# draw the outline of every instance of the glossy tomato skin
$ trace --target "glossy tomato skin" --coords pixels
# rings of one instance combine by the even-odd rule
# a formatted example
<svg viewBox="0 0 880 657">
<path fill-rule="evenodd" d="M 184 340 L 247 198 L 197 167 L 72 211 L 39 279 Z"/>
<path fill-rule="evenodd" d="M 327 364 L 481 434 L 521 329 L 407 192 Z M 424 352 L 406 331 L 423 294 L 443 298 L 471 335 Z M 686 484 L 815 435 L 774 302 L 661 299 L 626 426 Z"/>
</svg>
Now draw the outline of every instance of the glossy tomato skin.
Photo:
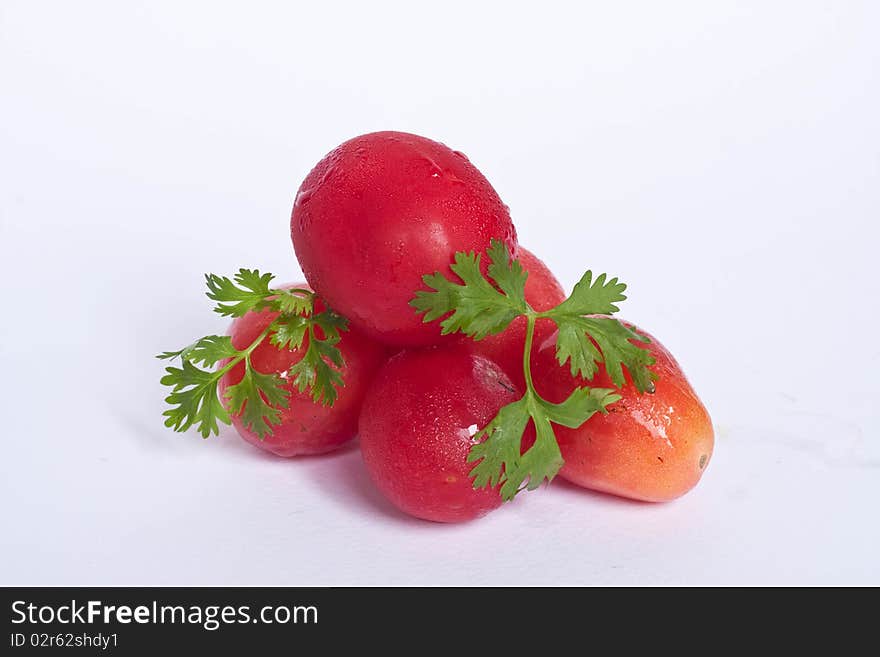
<svg viewBox="0 0 880 657">
<path fill-rule="evenodd" d="M 498 489 L 474 489 L 469 474 L 475 464 L 465 461 L 477 429 L 488 423 L 502 406 L 519 398 L 513 386 L 497 365 L 456 345 L 444 345 L 415 350 L 405 350 L 392 357 L 378 373 L 364 403 L 359 425 L 360 442 L 364 460 L 371 478 L 388 499 L 401 510 L 416 517 L 437 522 L 460 522 L 480 517 L 500 505 L 502 501 Z"/>
<path fill-rule="evenodd" d="M 339 395 L 332 407 L 313 402 L 309 392 L 299 392 L 291 382 L 287 387 L 290 393 L 289 408 L 282 409 L 281 424 L 272 427 L 272 434 L 262 439 L 254 432 L 244 426 L 240 416 L 232 416 L 233 424 L 243 439 L 261 449 L 283 457 L 319 454 L 338 448 L 356 435 L 358 414 L 369 383 L 387 355 L 385 347 L 351 328 L 344 332 L 338 345 L 345 362 L 342 372 L 344 384 L 338 391 Z M 302 357 L 308 344 L 308 336 L 299 350 L 279 349 L 265 340 L 252 351 L 251 361 L 255 369 L 263 373 L 284 373 Z M 249 313 L 234 320 L 229 332 L 234 346 L 239 349 L 247 347 L 276 317 L 277 313 L 264 311 Z M 221 396 L 229 386 L 240 382 L 244 372 L 244 363 L 239 363 L 221 378 L 219 389 Z M 316 311 L 323 310 L 323 304 L 316 299 Z M 301 284 L 286 287 L 307 287 Z"/>
<path fill-rule="evenodd" d="M 521 392 L 525 392 L 525 382 L 523 370 L 523 355 L 525 343 L 527 323 L 525 317 L 518 317 L 502 333 L 488 336 L 480 341 L 475 341 L 465 337 L 460 338 L 461 343 L 466 346 L 474 353 L 488 358 L 499 365 Z M 560 304 L 566 297 L 564 290 L 545 263 L 521 245 L 518 251 L 518 260 L 528 274 L 525 287 L 525 298 L 533 309 L 540 312 L 548 310 Z M 533 350 L 557 330 L 552 320 L 539 319 L 536 323 L 533 344 Z"/>
<path fill-rule="evenodd" d="M 298 260 L 309 283 L 335 310 L 341 313 L 368 336 L 394 346 L 428 345 L 440 341 L 439 322 L 425 323 L 409 304 L 418 289 L 424 289 L 422 276 L 438 271 L 448 274 L 456 251 L 485 251 L 493 237 L 503 241 L 515 254 L 516 235 L 508 210 L 484 176 L 462 154 L 432 140 L 403 132 L 377 132 L 350 139 L 331 152 L 309 173 L 297 193 L 291 217 L 291 236 Z"/>
<path fill-rule="evenodd" d="M 639 394 L 627 376 L 627 385 L 619 391 L 623 398 L 609 407 L 609 414 L 596 414 L 577 429 L 554 427 L 565 463 L 559 475 L 580 486 L 624 497 L 651 502 L 664 502 L 680 497 L 697 485 L 711 458 L 714 444 L 714 430 L 708 413 L 673 356 L 661 343 L 641 329 L 633 328 L 653 341 L 647 346 L 657 361 L 652 368 L 658 375 L 654 393 Z M 555 334 L 540 347 L 534 372 L 536 385 L 541 394 L 551 401 L 562 401 L 577 383 L 567 368 L 560 368 L 555 360 Z M 580 385 L 615 388 L 603 367 L 590 383 L 579 380 Z"/>
</svg>

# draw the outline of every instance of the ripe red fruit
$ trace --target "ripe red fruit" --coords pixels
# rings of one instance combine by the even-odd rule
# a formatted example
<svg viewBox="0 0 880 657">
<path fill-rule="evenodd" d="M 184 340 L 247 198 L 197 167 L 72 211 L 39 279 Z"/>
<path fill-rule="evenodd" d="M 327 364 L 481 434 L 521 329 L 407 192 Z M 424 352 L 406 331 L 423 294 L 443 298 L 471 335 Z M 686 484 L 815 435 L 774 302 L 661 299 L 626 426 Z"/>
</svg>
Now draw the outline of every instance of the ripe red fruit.
<svg viewBox="0 0 880 657">
<path fill-rule="evenodd" d="M 460 338 L 461 343 L 469 348 L 473 353 L 486 357 L 498 364 L 518 388 L 524 392 L 525 384 L 523 369 L 523 356 L 526 334 L 527 322 L 525 317 L 517 317 L 503 333 L 488 336 L 478 342 L 466 337 Z M 520 263 L 528 274 L 525 287 L 525 298 L 533 309 L 540 312 L 551 309 L 564 301 L 566 297 L 564 289 L 543 261 L 520 245 L 517 257 Z M 540 345 L 548 337 L 556 331 L 556 324 L 551 319 L 540 319 L 536 322 L 533 344 Z"/>
<path fill-rule="evenodd" d="M 439 522 L 459 522 L 479 517 L 500 505 L 502 500 L 497 489 L 486 488 L 474 490 L 469 474 L 475 464 L 466 461 L 475 433 L 495 416 L 501 407 L 517 399 L 518 395 L 507 376 L 491 361 L 472 354 L 460 346 L 452 345 L 403 351 L 392 357 L 378 373 L 364 403 L 359 425 L 360 441 L 365 463 L 373 481 L 391 502 L 403 511 L 416 517 Z"/>
<path fill-rule="evenodd" d="M 636 331 L 652 339 L 647 346 L 657 361 L 652 368 L 658 375 L 654 393 L 639 394 L 627 375 L 627 385 L 619 391 L 623 398 L 610 406 L 608 415 L 597 414 L 577 429 L 556 426 L 556 434 L 565 463 L 560 473 L 563 478 L 584 487 L 638 500 L 657 502 L 672 500 L 686 493 L 698 483 L 712 455 L 714 435 L 711 419 L 674 358 L 660 342 L 635 326 Z M 614 388 L 603 366 L 591 381 L 575 380 L 566 366 L 560 367 L 555 359 L 555 335 L 540 347 L 534 370 L 536 386 L 540 394 L 552 402 L 562 401 L 576 385 Z"/>
<path fill-rule="evenodd" d="M 456 251 L 485 251 L 493 237 L 502 241 L 516 254 L 516 235 L 507 208 L 484 176 L 460 153 L 424 137 L 400 132 L 377 132 L 350 139 L 331 152 L 308 174 L 297 194 L 291 217 L 291 236 L 298 260 L 310 285 L 336 310 L 371 337 L 392 345 L 404 346 L 433 344 L 440 340 L 439 322 L 425 323 L 409 304 L 416 290 L 423 288 L 422 276 L 438 271 L 448 274 Z"/>
<path fill-rule="evenodd" d="M 356 436 L 358 415 L 369 383 L 387 355 L 384 347 L 360 334 L 355 328 L 343 333 L 338 346 L 346 363 L 341 370 L 344 383 L 338 390 L 338 397 L 332 407 L 313 402 L 309 391 L 299 392 L 291 382 L 287 387 L 290 394 L 288 409 L 281 409 L 281 424 L 271 426 L 272 434 L 262 439 L 253 431 L 245 427 L 240 416 L 232 415 L 233 425 L 244 440 L 262 449 L 284 457 L 325 453 L 335 449 Z M 280 349 L 265 340 L 252 351 L 251 364 L 261 373 L 285 373 L 301 359 L 308 345 L 307 335 L 301 348 L 296 350 Z M 229 331 L 233 345 L 238 349 L 246 348 L 276 317 L 278 313 L 264 311 L 249 313 L 234 320 Z M 219 390 L 222 397 L 228 387 L 241 381 L 244 373 L 244 362 L 233 367 L 220 381 Z M 314 312 L 321 312 L 325 306 L 316 298 Z M 300 284 L 283 287 L 306 287 Z"/>
</svg>

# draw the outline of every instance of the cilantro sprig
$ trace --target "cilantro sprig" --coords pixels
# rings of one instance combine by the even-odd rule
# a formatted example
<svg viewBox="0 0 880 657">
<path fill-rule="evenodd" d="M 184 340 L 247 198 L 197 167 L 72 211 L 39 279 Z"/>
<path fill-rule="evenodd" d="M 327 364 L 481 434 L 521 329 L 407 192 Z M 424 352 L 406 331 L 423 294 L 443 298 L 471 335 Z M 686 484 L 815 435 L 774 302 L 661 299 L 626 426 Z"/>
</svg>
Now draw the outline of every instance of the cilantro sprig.
<svg viewBox="0 0 880 657">
<path fill-rule="evenodd" d="M 501 408 L 495 417 L 474 436 L 475 443 L 469 452 L 468 461 L 476 464 L 470 474 L 475 488 L 500 486 L 501 496 L 507 501 L 524 489 L 534 490 L 545 481 L 552 480 L 564 463 L 553 429 L 554 424 L 577 428 L 596 413 L 607 413 L 607 407 L 622 398 L 611 388 L 577 387 L 565 401 L 556 405 L 542 398 L 535 388 L 531 370 L 531 355 L 536 321 L 543 318 L 552 320 L 557 326 L 556 357 L 561 367 L 568 364 L 571 373 L 590 381 L 602 363 L 616 387 L 625 386 L 624 367 L 639 392 L 652 392 L 656 374 L 649 369 L 654 360 L 649 351 L 636 345 L 650 341 L 609 315 L 618 311 L 626 285 L 603 274 L 594 278 L 591 271 L 586 272 L 567 299 L 554 308 L 541 312 L 533 310 L 524 297 L 527 274 L 501 241 L 493 240 L 486 254 L 489 260 L 486 277 L 482 272 L 482 254 L 458 252 L 450 268 L 459 281 L 451 280 L 439 272 L 424 276 L 423 281 L 430 290 L 418 290 L 411 304 L 426 322 L 441 320 L 442 334 L 460 332 L 476 340 L 504 331 L 514 319 L 523 315 L 528 323 L 522 363 L 527 390 L 520 399 Z M 535 441 L 527 451 L 522 451 L 523 436 L 530 421 L 535 428 Z"/>
<path fill-rule="evenodd" d="M 337 398 L 337 389 L 344 384 L 339 368 L 345 364 L 338 346 L 340 332 L 348 329 L 347 320 L 329 309 L 315 312 L 314 292 L 303 288 L 271 288 L 274 275 L 241 268 L 232 278 L 206 274 L 207 297 L 216 302 L 214 311 L 225 317 L 241 317 L 250 311 L 271 311 L 279 314 L 246 348 L 236 349 L 229 336 L 208 335 L 180 350 L 163 352 L 156 358 L 168 360 L 180 358 L 180 367 L 168 366 L 160 382 L 172 389 L 165 400 L 170 406 L 164 413 L 166 426 L 180 433 L 194 426 L 204 438 L 219 433 L 219 424 L 231 424 L 230 413 L 241 416 L 244 425 L 263 438 L 272 433 L 272 427 L 281 422 L 281 411 L 289 405 L 289 380 L 301 392 L 310 391 L 313 401 L 331 406 Z M 305 350 L 301 358 L 286 373 L 264 373 L 255 369 L 251 360 L 252 352 L 267 339 L 279 349 Z M 223 376 L 241 362 L 245 365 L 241 381 L 227 388 L 224 395 L 227 406 L 218 394 L 218 385 Z"/>
</svg>

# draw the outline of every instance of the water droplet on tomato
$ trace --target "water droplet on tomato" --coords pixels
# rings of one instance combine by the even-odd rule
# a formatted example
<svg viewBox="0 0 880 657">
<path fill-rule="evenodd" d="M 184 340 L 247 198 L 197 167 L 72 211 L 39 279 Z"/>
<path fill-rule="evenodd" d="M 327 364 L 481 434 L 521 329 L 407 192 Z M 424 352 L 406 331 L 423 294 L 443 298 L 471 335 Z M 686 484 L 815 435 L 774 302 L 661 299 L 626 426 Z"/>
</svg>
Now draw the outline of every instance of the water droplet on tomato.
<svg viewBox="0 0 880 657">
<path fill-rule="evenodd" d="M 329 179 L 336 171 L 336 166 L 329 166 L 322 176 L 319 182 L 319 186 L 325 184 Z"/>
<path fill-rule="evenodd" d="M 425 162 L 429 165 L 431 172 L 431 177 L 440 177 L 443 173 L 442 168 L 430 157 L 426 155 L 422 155 L 421 160 Z"/>
<path fill-rule="evenodd" d="M 452 171 L 446 170 L 444 172 L 447 179 L 454 184 L 459 184 L 461 185 L 466 184 L 462 180 L 455 175 Z"/>
<path fill-rule="evenodd" d="M 304 205 L 311 197 L 313 193 L 313 189 L 311 188 L 299 190 L 295 198 L 294 207 L 298 208 Z"/>
<path fill-rule="evenodd" d="M 461 151 L 453 150 L 453 155 L 457 156 L 460 158 L 464 159 L 465 161 L 469 161 L 468 157 L 462 152 Z"/>
<path fill-rule="evenodd" d="M 299 213 L 299 228 L 301 232 L 307 232 L 312 222 L 312 218 L 310 212 L 306 210 Z"/>
</svg>

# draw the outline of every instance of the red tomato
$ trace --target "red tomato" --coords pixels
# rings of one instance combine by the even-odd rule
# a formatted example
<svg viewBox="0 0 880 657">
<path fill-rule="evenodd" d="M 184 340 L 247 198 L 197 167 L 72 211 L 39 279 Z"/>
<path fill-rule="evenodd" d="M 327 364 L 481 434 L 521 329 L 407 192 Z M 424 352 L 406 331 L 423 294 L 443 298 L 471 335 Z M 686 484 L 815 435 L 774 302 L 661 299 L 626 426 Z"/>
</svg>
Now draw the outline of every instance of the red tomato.
<svg viewBox="0 0 880 657">
<path fill-rule="evenodd" d="M 461 338 L 461 343 L 471 349 L 473 353 L 486 357 L 498 364 L 519 389 L 524 393 L 525 383 L 523 368 L 523 356 L 527 323 L 525 317 L 519 317 L 502 333 L 488 336 L 482 340 L 476 341 L 466 337 Z M 540 312 L 550 309 L 560 304 L 566 297 L 564 290 L 553 274 L 541 260 L 520 245 L 517 257 L 528 275 L 525 287 L 525 298 L 533 309 Z M 552 320 L 541 319 L 536 322 L 533 344 L 533 350 L 557 330 Z"/>
<path fill-rule="evenodd" d="M 332 151 L 308 174 L 297 194 L 291 217 L 291 235 L 296 254 L 307 280 L 326 302 L 369 336 L 392 345 L 405 346 L 433 344 L 440 340 L 439 322 L 425 324 L 409 303 L 418 289 L 424 289 L 422 277 L 438 270 L 450 276 L 449 266 L 456 251 L 485 251 L 493 237 L 503 241 L 515 254 L 516 236 L 508 210 L 487 180 L 464 155 L 430 139 L 399 132 L 378 132 L 353 138 Z"/>
<path fill-rule="evenodd" d="M 281 410 L 281 424 L 272 426 L 272 434 L 263 439 L 243 425 L 240 416 L 232 416 L 233 424 L 242 438 L 255 446 L 283 457 L 318 454 L 333 450 L 356 436 L 358 415 L 369 383 L 387 355 L 384 347 L 360 334 L 355 328 L 344 332 L 338 345 L 345 362 L 342 372 L 344 385 L 338 389 L 338 397 L 332 407 L 313 402 L 309 391 L 299 392 L 291 382 L 287 387 L 290 393 L 289 407 Z M 251 354 L 251 364 L 258 372 L 283 374 L 302 357 L 308 344 L 308 336 L 299 350 L 279 349 L 265 340 Z M 250 313 L 234 320 L 229 332 L 234 346 L 238 349 L 246 348 L 276 317 L 278 313 L 264 311 Z M 219 387 L 221 396 L 228 387 L 241 381 L 244 371 L 244 363 L 239 363 L 222 377 Z M 316 300 L 316 311 L 323 310 L 323 304 Z M 284 287 L 306 287 L 303 283 Z"/>
<path fill-rule="evenodd" d="M 465 461 L 474 442 L 473 435 L 494 417 L 501 407 L 517 399 L 518 395 L 507 376 L 493 363 L 459 346 L 452 345 L 402 351 L 390 359 L 377 375 L 365 400 L 359 423 L 360 443 L 366 465 L 372 479 L 389 500 L 404 512 L 420 518 L 441 522 L 459 522 L 479 517 L 500 505 L 502 500 L 497 489 L 474 489 L 469 474 L 476 464 Z"/>
<path fill-rule="evenodd" d="M 658 375 L 654 393 L 639 394 L 627 375 L 627 385 L 619 391 L 624 398 L 610 406 L 608 415 L 596 414 L 576 430 L 557 426 L 555 431 L 565 463 L 559 476 L 584 487 L 634 499 L 655 502 L 672 500 L 686 493 L 697 484 L 706 468 L 713 452 L 714 434 L 710 417 L 672 355 L 654 338 L 635 326 L 636 331 L 651 338 L 652 342 L 647 346 L 657 361 L 652 368 Z M 561 368 L 555 360 L 555 336 L 543 345 L 536 360 L 535 378 L 537 390 L 550 401 L 558 402 L 565 398 L 576 384 L 615 388 L 603 367 L 589 383 L 573 379 L 567 366 Z"/>
</svg>

